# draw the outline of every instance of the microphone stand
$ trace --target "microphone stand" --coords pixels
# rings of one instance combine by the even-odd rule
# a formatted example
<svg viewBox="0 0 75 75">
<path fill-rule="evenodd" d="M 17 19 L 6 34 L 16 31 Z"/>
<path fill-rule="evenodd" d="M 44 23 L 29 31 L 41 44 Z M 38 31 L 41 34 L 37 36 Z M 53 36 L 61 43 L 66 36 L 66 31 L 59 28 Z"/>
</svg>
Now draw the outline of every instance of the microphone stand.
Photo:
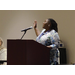
<svg viewBox="0 0 75 75">
<path fill-rule="evenodd" d="M 26 33 L 27 30 L 25 30 L 23 36 L 21 37 L 21 41 L 22 39 Z"/>
</svg>

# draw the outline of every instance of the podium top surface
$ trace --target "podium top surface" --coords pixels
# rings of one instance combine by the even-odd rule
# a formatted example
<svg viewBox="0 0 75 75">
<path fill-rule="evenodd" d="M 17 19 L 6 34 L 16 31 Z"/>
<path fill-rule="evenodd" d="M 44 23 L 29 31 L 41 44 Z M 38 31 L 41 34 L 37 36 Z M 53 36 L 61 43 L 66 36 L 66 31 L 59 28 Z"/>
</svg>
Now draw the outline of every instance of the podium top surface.
<svg viewBox="0 0 75 75">
<path fill-rule="evenodd" d="M 6 39 L 9 40 L 29 40 L 34 41 L 36 40 L 30 39 Z"/>
</svg>

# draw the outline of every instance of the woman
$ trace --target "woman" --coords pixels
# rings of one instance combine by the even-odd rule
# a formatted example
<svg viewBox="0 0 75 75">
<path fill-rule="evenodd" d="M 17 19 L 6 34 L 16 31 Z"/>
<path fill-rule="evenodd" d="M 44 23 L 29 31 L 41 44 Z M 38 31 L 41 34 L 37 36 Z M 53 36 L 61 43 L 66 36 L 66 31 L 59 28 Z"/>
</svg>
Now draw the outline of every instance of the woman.
<svg viewBox="0 0 75 75">
<path fill-rule="evenodd" d="M 48 18 L 50 19 L 46 19 L 43 23 L 43 28 L 44 28 L 40 34 L 40 32 L 37 27 L 37 21 L 34 21 L 34 29 L 37 36 L 36 41 L 48 47 L 49 49 L 50 47 L 50 64 L 55 64 L 53 65 L 59 64 L 58 61 L 58 51 L 59 53 L 58 47 L 58 43 L 60 39 L 58 33 L 57 22 L 56 24 L 55 20 Z"/>
<path fill-rule="evenodd" d="M 2 38 L 0 38 L 0 64 L 6 64 L 6 62 L 2 62 L 7 60 L 7 50 L 4 46 L 4 44 Z"/>
</svg>

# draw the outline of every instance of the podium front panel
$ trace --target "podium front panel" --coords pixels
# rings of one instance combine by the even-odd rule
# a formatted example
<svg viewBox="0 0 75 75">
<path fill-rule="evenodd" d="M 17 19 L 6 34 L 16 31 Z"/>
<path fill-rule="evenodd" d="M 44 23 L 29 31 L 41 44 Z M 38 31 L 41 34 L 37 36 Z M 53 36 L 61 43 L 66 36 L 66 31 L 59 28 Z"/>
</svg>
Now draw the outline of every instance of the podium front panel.
<svg viewBox="0 0 75 75">
<path fill-rule="evenodd" d="M 7 65 L 49 65 L 49 59 L 50 55 L 49 52 L 50 54 L 50 49 L 43 45 L 36 42 L 37 41 L 29 40 L 7 40 Z"/>
<path fill-rule="evenodd" d="M 22 65 L 26 64 L 26 46 L 25 48 L 26 44 L 25 41 L 19 40 L 8 40 L 7 43 L 7 64 L 10 65 L 18 65 L 22 64 Z"/>
</svg>

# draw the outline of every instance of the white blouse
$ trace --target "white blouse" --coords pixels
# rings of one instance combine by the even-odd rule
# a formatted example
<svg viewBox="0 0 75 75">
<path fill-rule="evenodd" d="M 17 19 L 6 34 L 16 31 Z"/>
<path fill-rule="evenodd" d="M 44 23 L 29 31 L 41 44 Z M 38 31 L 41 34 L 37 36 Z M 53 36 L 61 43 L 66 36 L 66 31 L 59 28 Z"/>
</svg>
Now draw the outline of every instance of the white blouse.
<svg viewBox="0 0 75 75">
<path fill-rule="evenodd" d="M 45 29 L 43 29 L 39 36 L 36 38 L 36 41 L 46 46 L 51 46 L 53 49 L 58 47 L 58 43 L 60 39 L 58 33 L 54 30 L 48 31 L 45 33 L 44 34 Z"/>
<path fill-rule="evenodd" d="M 0 50 L 0 61 L 3 61 L 1 60 L 6 61 L 7 59 L 7 49 L 6 48 L 2 48 L 4 49 Z M 7 62 L 5 62 L 1 65 L 7 65 Z"/>
</svg>

